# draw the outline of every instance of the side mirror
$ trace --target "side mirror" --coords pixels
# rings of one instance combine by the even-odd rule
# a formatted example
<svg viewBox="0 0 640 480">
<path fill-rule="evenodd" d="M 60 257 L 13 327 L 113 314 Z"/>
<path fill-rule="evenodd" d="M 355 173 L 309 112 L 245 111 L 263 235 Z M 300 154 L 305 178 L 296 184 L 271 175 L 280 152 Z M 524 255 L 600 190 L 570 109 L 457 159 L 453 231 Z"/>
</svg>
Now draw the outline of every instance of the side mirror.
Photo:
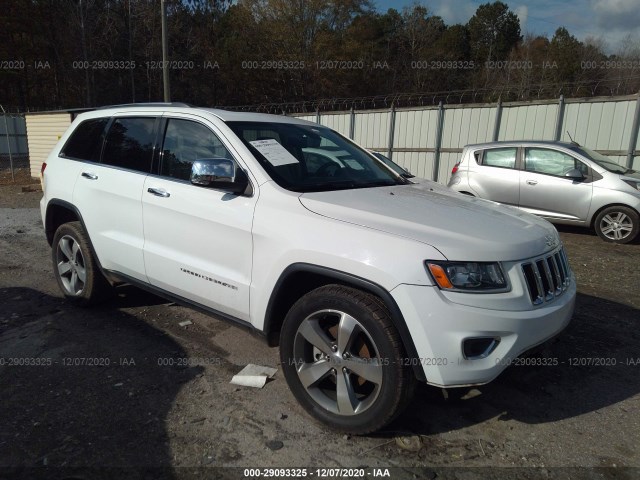
<svg viewBox="0 0 640 480">
<path fill-rule="evenodd" d="M 585 178 L 583 173 L 578 169 L 572 169 L 567 172 L 566 172 L 564 176 L 568 178 L 570 178 L 574 180 L 582 180 Z"/>
<path fill-rule="evenodd" d="M 193 162 L 191 170 L 190 180 L 192 184 L 208 188 L 214 188 L 238 194 L 244 193 L 248 185 L 248 178 L 242 170 L 236 167 L 236 163 L 231 160 L 223 158 L 212 158 L 210 159 L 201 159 Z"/>
</svg>

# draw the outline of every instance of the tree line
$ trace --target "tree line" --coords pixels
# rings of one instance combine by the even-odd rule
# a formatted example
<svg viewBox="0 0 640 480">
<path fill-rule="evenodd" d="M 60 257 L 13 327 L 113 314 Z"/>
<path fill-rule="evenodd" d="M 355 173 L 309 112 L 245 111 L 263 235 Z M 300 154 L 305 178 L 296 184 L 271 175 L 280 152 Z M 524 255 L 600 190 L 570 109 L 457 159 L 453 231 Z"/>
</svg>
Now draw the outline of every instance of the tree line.
<svg viewBox="0 0 640 480">
<path fill-rule="evenodd" d="M 229 106 L 305 102 L 326 98 L 362 98 L 362 106 L 380 96 L 401 93 L 430 94 L 435 99 L 470 102 L 558 97 L 562 93 L 568 96 L 590 96 L 635 93 L 640 89 L 640 43 L 627 39 L 614 54 L 607 54 L 603 40 L 591 38 L 580 41 L 562 26 L 550 37 L 523 33 L 518 17 L 503 2 L 483 3 L 466 24 L 448 25 L 421 3 L 399 10 L 377 11 L 370 0 L 167 0 L 169 61 L 162 63 L 160 0 L 3 0 L 0 36 L 0 104 L 17 111 L 81 107 L 162 100 L 162 69 L 169 69 L 172 100 L 207 106 Z"/>
</svg>

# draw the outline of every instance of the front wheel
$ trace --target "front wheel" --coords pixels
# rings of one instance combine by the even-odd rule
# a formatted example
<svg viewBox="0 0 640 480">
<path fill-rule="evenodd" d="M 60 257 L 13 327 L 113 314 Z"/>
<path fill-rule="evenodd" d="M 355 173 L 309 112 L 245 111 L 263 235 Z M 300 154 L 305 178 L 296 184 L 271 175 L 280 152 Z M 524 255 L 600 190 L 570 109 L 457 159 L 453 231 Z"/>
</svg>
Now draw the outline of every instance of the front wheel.
<svg viewBox="0 0 640 480">
<path fill-rule="evenodd" d="M 597 234 L 604 240 L 608 242 L 623 244 L 629 243 L 637 237 L 640 227 L 639 214 L 630 208 L 622 206 L 613 206 L 607 208 L 600 212 L 596 218 L 594 226 Z"/>
<path fill-rule="evenodd" d="M 54 236 L 52 246 L 52 257 L 54 272 L 58 285 L 67 299 L 74 303 L 87 306 L 98 302 L 108 297 L 112 290 L 109 284 L 100 271 L 92 254 L 88 238 L 80 222 L 70 222 L 62 225 L 58 228 Z"/>
<path fill-rule="evenodd" d="M 286 380 L 295 397 L 312 416 L 336 430 L 347 433 L 364 434 L 378 430 L 393 420 L 404 408 L 412 396 L 415 378 L 406 365 L 404 351 L 399 335 L 383 302 L 373 295 L 346 286 L 328 285 L 312 291 L 298 300 L 287 314 L 281 331 L 280 356 Z"/>
</svg>

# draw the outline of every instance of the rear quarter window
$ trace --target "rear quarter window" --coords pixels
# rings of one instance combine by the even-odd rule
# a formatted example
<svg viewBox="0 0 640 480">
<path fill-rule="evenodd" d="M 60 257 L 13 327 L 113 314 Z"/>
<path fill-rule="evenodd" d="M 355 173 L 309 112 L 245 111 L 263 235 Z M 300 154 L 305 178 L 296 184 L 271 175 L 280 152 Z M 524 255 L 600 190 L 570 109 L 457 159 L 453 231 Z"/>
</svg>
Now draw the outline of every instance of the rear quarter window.
<svg viewBox="0 0 640 480">
<path fill-rule="evenodd" d="M 80 160 L 99 162 L 102 145 L 102 136 L 109 119 L 107 118 L 98 118 L 84 121 L 77 126 L 65 144 L 60 154 L 61 156 Z"/>
<path fill-rule="evenodd" d="M 482 164 L 486 166 L 505 168 L 515 168 L 516 164 L 517 151 L 517 147 L 506 147 L 504 148 L 497 148 L 484 150 L 482 156 Z"/>
</svg>

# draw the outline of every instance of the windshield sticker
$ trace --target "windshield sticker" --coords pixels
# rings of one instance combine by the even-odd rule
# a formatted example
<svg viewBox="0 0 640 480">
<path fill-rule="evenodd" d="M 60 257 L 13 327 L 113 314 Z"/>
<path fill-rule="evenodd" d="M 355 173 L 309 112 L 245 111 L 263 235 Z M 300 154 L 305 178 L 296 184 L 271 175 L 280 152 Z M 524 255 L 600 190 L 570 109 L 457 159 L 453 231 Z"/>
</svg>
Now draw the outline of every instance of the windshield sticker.
<svg viewBox="0 0 640 480">
<path fill-rule="evenodd" d="M 299 163 L 299 161 L 280 144 L 274 139 L 266 139 L 264 140 L 260 140 L 250 141 L 249 143 L 255 148 L 274 166 L 279 166 Z"/>
</svg>

